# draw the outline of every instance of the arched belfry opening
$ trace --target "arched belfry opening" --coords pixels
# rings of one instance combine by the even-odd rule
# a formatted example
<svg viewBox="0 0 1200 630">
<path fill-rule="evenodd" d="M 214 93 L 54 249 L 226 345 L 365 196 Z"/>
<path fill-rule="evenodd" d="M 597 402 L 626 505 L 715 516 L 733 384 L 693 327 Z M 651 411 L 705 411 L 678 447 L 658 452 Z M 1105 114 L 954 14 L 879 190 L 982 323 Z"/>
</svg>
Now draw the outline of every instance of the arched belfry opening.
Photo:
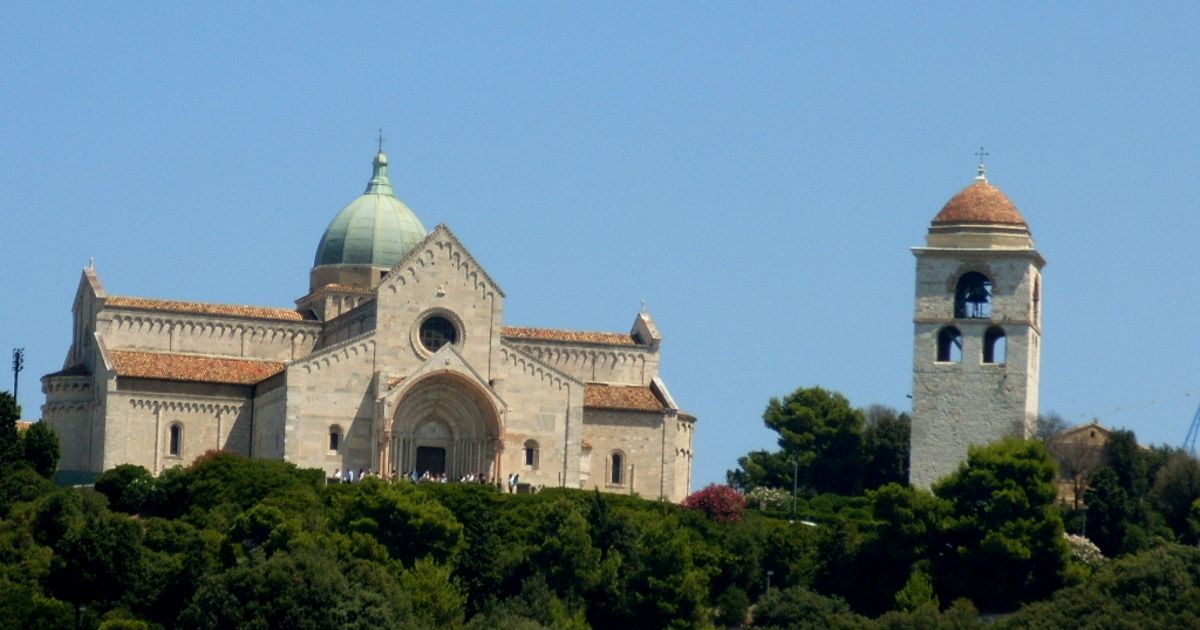
<svg viewBox="0 0 1200 630">
<path fill-rule="evenodd" d="M 984 340 L 982 362 L 986 364 L 997 364 L 1001 365 L 1007 363 L 1007 338 L 1003 329 L 999 327 L 994 326 L 987 329 L 985 333 Z"/>
<path fill-rule="evenodd" d="M 948 326 L 941 329 L 938 334 L 936 361 L 941 362 L 948 362 L 959 363 L 962 359 L 962 354 L 963 340 L 961 332 L 955 326 Z"/>
<path fill-rule="evenodd" d="M 471 473 L 491 479 L 495 477 L 495 469 L 501 434 L 499 410 L 488 395 L 478 385 L 455 373 L 447 372 L 426 377 L 409 388 L 403 395 L 385 432 L 383 466 L 388 472 L 398 475 L 415 475 L 445 476 L 454 480 Z"/>
<path fill-rule="evenodd" d="M 988 319 L 991 315 L 992 283 L 985 275 L 973 271 L 963 274 L 958 280 L 955 293 L 954 312 L 954 318 Z"/>
</svg>

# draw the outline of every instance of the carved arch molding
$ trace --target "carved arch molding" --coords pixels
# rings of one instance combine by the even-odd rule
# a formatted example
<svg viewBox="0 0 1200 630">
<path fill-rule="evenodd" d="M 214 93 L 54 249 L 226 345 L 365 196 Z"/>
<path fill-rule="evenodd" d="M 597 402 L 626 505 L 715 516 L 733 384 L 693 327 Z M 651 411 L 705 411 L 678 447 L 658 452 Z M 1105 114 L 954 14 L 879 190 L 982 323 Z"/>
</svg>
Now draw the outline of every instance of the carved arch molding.
<svg viewBox="0 0 1200 630">
<path fill-rule="evenodd" d="M 493 480 L 498 474 L 498 455 L 501 449 L 502 430 L 498 410 L 487 395 L 479 386 L 453 374 L 440 374 L 423 379 L 407 392 L 387 422 L 381 446 L 380 468 L 397 476 L 417 473 L 444 474 L 453 479 L 472 473 L 482 474 Z"/>
</svg>

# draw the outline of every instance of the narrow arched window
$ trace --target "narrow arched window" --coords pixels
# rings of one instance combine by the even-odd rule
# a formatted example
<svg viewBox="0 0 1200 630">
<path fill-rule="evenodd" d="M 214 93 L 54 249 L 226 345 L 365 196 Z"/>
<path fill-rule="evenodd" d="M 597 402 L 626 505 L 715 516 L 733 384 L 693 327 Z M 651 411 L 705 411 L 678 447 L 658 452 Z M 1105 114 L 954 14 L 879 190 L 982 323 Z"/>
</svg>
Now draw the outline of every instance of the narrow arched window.
<svg viewBox="0 0 1200 630">
<path fill-rule="evenodd" d="M 614 485 L 619 485 L 623 484 L 624 480 L 623 470 L 624 460 L 623 454 L 619 452 L 613 452 L 610 457 L 610 483 Z"/>
<path fill-rule="evenodd" d="M 337 451 L 340 447 L 342 439 L 342 431 L 339 425 L 334 425 L 330 427 L 329 434 L 329 440 L 328 442 L 330 451 Z"/>
<path fill-rule="evenodd" d="M 988 364 L 1004 364 L 1006 361 L 1006 336 L 1002 328 L 996 327 L 989 327 L 985 333 L 983 351 L 983 363 Z"/>
<path fill-rule="evenodd" d="M 523 453 L 524 457 L 524 466 L 533 469 L 538 469 L 539 449 L 539 444 L 534 440 L 527 440 L 524 444 L 524 449 Z"/>
<path fill-rule="evenodd" d="M 959 278 L 956 288 L 955 294 L 954 317 L 959 318 L 986 319 L 990 317 L 991 313 L 992 283 L 988 278 L 979 272 L 968 272 Z"/>
<path fill-rule="evenodd" d="M 182 425 L 178 423 L 172 423 L 169 428 L 169 443 L 168 454 L 172 456 L 181 456 L 182 438 Z"/>
<path fill-rule="evenodd" d="M 1040 282 L 1040 277 L 1035 277 L 1034 280 L 1032 300 L 1033 298 L 1033 320 L 1034 324 L 1040 326 L 1040 303 L 1041 299 Z"/>
<path fill-rule="evenodd" d="M 937 345 L 937 356 L 936 360 L 939 362 L 961 362 L 962 356 L 962 335 L 956 327 L 948 326 L 941 329 L 938 334 Z"/>
</svg>

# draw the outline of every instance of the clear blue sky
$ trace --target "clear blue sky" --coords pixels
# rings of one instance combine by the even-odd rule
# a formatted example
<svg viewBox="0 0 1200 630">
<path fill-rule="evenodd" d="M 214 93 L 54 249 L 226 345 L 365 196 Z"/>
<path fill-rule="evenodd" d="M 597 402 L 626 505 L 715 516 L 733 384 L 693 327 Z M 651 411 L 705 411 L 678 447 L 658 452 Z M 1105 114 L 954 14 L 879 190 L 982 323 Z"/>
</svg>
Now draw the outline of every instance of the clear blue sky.
<svg viewBox="0 0 1200 630">
<path fill-rule="evenodd" d="M 1041 410 L 1134 429 L 1143 442 L 1180 444 L 1200 398 L 1200 43 L 1200 9 L 1196 3 L 728 3 L 429 3 L 429 5 L 286 3 L 7 5 L 0 15 L 0 205 L 2 209 L 0 352 L 24 345 L 28 356 L 19 396 L 29 418 L 40 416 L 39 375 L 61 368 L 70 338 L 70 307 L 80 270 L 91 256 L 109 293 L 285 307 L 303 294 L 318 239 L 331 217 L 366 185 L 378 127 L 383 127 L 398 195 L 429 225 L 449 224 L 507 292 L 506 324 L 627 331 L 643 299 L 664 334 L 664 377 L 680 404 L 697 415 L 695 487 L 720 480 L 746 451 L 775 446 L 760 417 L 768 398 L 815 384 L 842 392 L 855 404 L 909 408 L 914 260 L 908 248 L 921 244 L 930 218 L 974 176 L 974 150 L 986 146 L 990 177 L 1021 209 L 1046 260 Z"/>
</svg>

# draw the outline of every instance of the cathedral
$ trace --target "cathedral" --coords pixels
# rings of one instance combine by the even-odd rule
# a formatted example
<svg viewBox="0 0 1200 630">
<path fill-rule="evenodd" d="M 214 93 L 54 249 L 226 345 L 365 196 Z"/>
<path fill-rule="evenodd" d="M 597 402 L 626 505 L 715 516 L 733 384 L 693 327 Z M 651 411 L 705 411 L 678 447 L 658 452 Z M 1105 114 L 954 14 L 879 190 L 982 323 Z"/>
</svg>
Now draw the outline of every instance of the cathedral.
<svg viewBox="0 0 1200 630">
<path fill-rule="evenodd" d="M 43 417 L 61 438 L 60 469 L 79 479 L 121 464 L 138 464 L 155 473 L 188 463 L 209 450 L 220 449 L 327 471 L 372 471 L 385 477 L 429 474 L 454 479 L 472 475 L 496 482 L 518 474 L 522 486 L 590 488 L 679 502 L 690 492 L 694 417 L 681 411 L 659 375 L 661 334 L 645 310 L 636 314 L 629 332 L 597 332 L 512 326 L 503 323 L 505 293 L 446 225 L 428 232 L 414 213 L 395 195 L 387 173 L 388 159 L 379 151 L 366 190 L 334 217 L 320 240 L 309 277 L 309 291 L 290 308 L 231 305 L 109 295 L 92 265 L 84 269 L 74 298 L 72 341 L 62 370 L 43 376 Z"/>
</svg>

